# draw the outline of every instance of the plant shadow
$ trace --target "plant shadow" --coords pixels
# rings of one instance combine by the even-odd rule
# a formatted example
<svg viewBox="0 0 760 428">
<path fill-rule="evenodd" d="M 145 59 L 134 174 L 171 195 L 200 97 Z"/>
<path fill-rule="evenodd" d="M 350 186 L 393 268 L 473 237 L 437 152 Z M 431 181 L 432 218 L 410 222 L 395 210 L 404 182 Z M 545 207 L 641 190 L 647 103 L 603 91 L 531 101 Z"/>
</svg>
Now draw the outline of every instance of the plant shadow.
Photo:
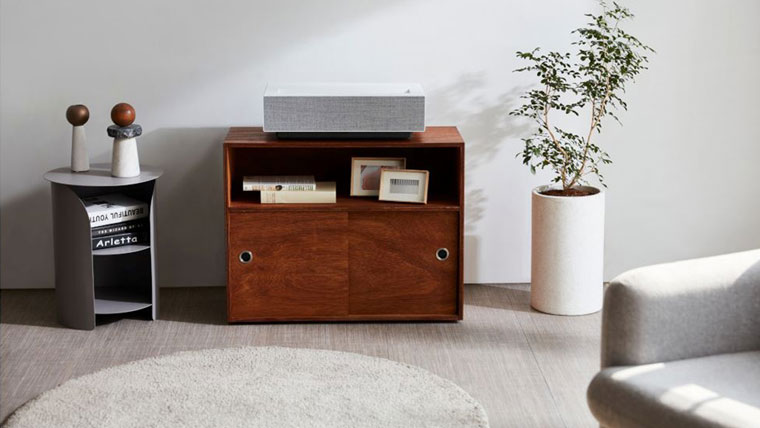
<svg viewBox="0 0 760 428">
<path fill-rule="evenodd" d="M 523 120 L 508 114 L 520 105 L 520 97 L 526 90 L 527 86 L 516 86 L 499 95 L 493 95 L 485 72 L 462 73 L 453 83 L 432 91 L 429 95 L 430 102 L 434 105 L 433 121 L 443 123 L 453 123 L 458 127 L 465 141 L 466 146 L 465 167 L 465 281 L 478 282 L 478 273 L 481 269 L 480 262 L 484 256 L 481 252 L 482 239 L 479 234 L 478 225 L 485 216 L 489 200 L 488 191 L 482 183 L 478 171 L 489 166 L 505 148 L 509 151 L 514 143 L 515 154 L 519 151 L 518 138 L 527 134 L 531 125 Z M 520 213 L 509 213 L 510 217 L 521 217 Z M 494 185 L 487 183 L 492 190 Z"/>
</svg>

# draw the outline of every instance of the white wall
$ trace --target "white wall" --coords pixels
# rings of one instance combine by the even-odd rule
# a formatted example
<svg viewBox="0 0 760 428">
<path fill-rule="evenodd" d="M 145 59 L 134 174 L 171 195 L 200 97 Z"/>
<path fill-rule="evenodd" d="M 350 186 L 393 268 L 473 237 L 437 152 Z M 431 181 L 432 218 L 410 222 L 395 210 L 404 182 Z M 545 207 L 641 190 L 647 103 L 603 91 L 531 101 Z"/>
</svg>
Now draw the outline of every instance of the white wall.
<svg viewBox="0 0 760 428">
<path fill-rule="evenodd" d="M 530 175 L 514 157 L 527 128 L 506 115 L 530 79 L 510 72 L 518 66 L 513 51 L 538 46 L 556 50 L 567 45 L 570 31 L 584 22 L 583 13 L 597 8 L 592 0 L 495 1 L 419 0 L 355 1 L 107 1 L 1 0 L 0 7 L 0 283 L 3 288 L 51 287 L 53 283 L 49 189 L 41 174 L 69 162 L 70 128 L 63 115 L 68 104 L 84 103 L 92 110 L 87 132 L 93 161 L 109 161 L 111 143 L 105 133 L 112 104 L 130 101 L 145 132 L 139 141 L 141 160 L 167 170 L 159 185 L 159 282 L 164 286 L 224 285 L 224 237 L 220 146 L 228 126 L 261 124 L 261 95 L 266 81 L 420 81 L 428 92 L 428 124 L 458 124 L 467 142 L 466 281 L 471 282 L 523 282 L 529 279 L 529 191 L 548 177 Z M 759 36 L 760 3 L 754 0 L 709 1 L 629 1 L 639 19 L 629 28 L 658 50 L 649 72 L 629 92 L 631 112 L 623 115 L 624 128 L 609 124 L 602 139 L 617 162 L 606 170 L 608 180 L 606 277 L 643 264 L 760 246 L 760 143 L 757 70 L 760 65 Z"/>
</svg>

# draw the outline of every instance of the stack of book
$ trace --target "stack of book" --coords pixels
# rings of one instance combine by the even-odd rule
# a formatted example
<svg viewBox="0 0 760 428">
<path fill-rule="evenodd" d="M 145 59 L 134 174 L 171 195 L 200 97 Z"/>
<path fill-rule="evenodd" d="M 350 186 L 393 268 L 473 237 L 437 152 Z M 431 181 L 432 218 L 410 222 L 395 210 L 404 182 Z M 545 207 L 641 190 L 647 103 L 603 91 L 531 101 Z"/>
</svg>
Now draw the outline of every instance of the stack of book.
<svg viewBox="0 0 760 428">
<path fill-rule="evenodd" d="M 262 204 L 320 203 L 336 203 L 336 182 L 316 182 L 313 176 L 245 176 L 243 180 L 243 191 L 260 191 L 260 199 Z"/>
<path fill-rule="evenodd" d="M 83 198 L 86 210 L 90 219 L 92 244 L 92 250 L 103 249 L 128 245 L 149 245 L 149 207 L 147 203 L 119 194 L 108 194 L 99 196 Z"/>
</svg>

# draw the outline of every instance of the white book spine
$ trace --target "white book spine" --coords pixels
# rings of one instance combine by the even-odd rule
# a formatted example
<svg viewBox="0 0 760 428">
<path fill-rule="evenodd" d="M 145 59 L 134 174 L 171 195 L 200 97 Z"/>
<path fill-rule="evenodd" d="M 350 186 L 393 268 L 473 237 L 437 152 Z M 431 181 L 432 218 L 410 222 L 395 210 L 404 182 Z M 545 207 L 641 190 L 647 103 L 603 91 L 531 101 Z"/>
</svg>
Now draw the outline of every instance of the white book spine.
<svg viewBox="0 0 760 428">
<path fill-rule="evenodd" d="M 103 226 L 130 221 L 149 216 L 148 215 L 148 207 L 144 204 L 139 205 L 114 207 L 110 209 L 100 210 L 97 212 L 89 213 L 91 227 L 96 227 Z"/>
<path fill-rule="evenodd" d="M 336 203 L 336 188 L 334 182 L 317 182 L 314 191 L 261 191 L 261 204 L 278 204 L 301 203 Z"/>
<path fill-rule="evenodd" d="M 148 217 L 149 213 L 149 205 L 142 201 L 131 198 L 121 194 L 109 194 L 99 196 L 83 198 L 83 201 L 90 220 L 91 228 L 106 226 L 138 219 Z"/>
<path fill-rule="evenodd" d="M 254 184 L 250 183 L 243 183 L 243 191 L 270 191 L 274 192 L 279 191 L 314 191 L 316 187 L 312 184 L 293 184 L 259 185 Z"/>
<path fill-rule="evenodd" d="M 243 191 L 314 191 L 316 187 L 313 176 L 245 176 L 243 180 Z"/>
</svg>

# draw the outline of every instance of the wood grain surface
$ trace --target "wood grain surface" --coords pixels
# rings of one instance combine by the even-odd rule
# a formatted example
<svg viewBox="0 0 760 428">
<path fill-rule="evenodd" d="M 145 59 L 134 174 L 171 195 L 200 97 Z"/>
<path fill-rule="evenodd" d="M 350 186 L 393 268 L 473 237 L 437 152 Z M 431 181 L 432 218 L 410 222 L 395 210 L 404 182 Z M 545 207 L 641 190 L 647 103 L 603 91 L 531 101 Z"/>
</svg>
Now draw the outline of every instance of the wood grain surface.
<svg viewBox="0 0 760 428">
<path fill-rule="evenodd" d="M 344 213 L 294 213 L 243 214 L 237 213 L 230 214 L 228 251 L 229 269 L 228 283 L 229 321 L 254 320 L 258 318 L 270 319 L 321 316 L 339 316 L 348 314 L 348 254 L 347 227 L 348 215 Z M 249 263 L 242 263 L 239 259 L 239 253 L 249 250 L 253 256 Z"/>
<path fill-rule="evenodd" d="M 232 322 L 407 320 L 453 321 L 462 319 L 464 180 L 464 143 L 456 127 L 430 127 L 423 133 L 415 133 L 410 140 L 280 140 L 258 128 L 231 128 L 224 145 L 224 173 L 228 252 L 228 319 Z M 407 168 L 429 171 L 428 204 L 417 204 L 379 201 L 375 198 L 349 197 L 352 157 L 405 158 Z M 336 181 L 337 196 L 335 204 L 260 204 L 260 193 L 242 191 L 243 177 L 251 175 L 305 175 L 315 175 L 315 181 Z M 237 257 L 244 250 L 254 251 L 254 261 L 241 264 Z M 448 248 L 451 256 L 443 262 L 434 258 L 437 248 Z"/>
<path fill-rule="evenodd" d="M 456 146 L 464 142 L 457 128 L 453 126 L 428 126 L 424 132 L 416 132 L 408 139 L 370 140 L 363 139 L 353 140 L 312 140 L 280 139 L 273 133 L 265 133 L 261 127 L 231 127 L 225 139 L 225 145 L 242 146 L 265 145 L 271 147 L 334 147 L 401 147 L 424 146 Z"/>
<path fill-rule="evenodd" d="M 384 213 L 351 213 L 349 219 L 349 275 L 350 289 L 349 306 L 351 314 L 448 314 L 453 315 L 457 313 L 458 279 L 458 213 L 428 213 L 406 212 Z M 451 254 L 446 260 L 437 260 L 435 251 L 445 247 Z"/>
</svg>

